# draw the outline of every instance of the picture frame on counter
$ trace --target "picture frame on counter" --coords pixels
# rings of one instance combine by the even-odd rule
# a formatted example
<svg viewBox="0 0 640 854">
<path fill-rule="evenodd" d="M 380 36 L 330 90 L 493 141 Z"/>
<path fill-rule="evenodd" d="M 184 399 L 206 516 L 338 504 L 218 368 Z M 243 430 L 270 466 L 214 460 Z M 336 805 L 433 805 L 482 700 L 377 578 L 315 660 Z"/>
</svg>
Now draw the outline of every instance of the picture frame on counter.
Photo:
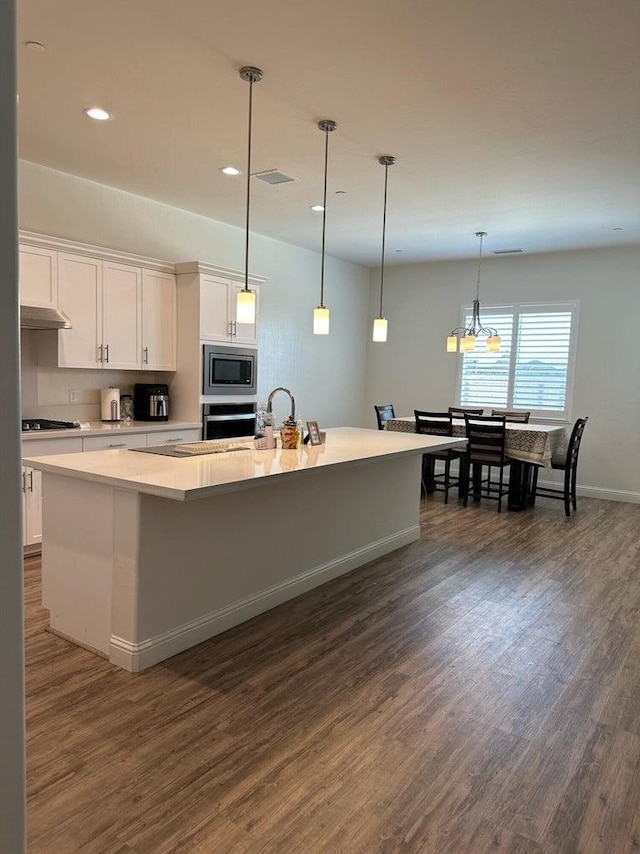
<svg viewBox="0 0 640 854">
<path fill-rule="evenodd" d="M 308 439 L 310 445 L 318 445 L 322 444 L 322 439 L 318 424 L 316 421 L 307 421 Z"/>
</svg>

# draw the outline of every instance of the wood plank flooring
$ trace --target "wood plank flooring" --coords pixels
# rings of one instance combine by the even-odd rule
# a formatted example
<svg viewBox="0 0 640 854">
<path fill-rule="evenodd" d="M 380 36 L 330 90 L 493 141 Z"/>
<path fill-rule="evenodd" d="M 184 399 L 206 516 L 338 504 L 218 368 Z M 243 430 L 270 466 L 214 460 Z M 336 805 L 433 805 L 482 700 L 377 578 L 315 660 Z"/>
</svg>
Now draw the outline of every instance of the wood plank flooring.
<svg viewBox="0 0 640 854">
<path fill-rule="evenodd" d="M 567 521 L 560 503 L 540 500 L 527 514 L 498 513 L 488 501 L 465 508 L 436 494 L 423 502 L 421 540 L 140 674 L 129 674 L 45 631 L 46 613 L 40 606 L 40 559 L 26 560 L 28 817 L 30 854 L 468 854 L 533 854 L 539 852 L 618 854 L 640 850 L 640 506 L 580 498 L 578 512 Z"/>
</svg>

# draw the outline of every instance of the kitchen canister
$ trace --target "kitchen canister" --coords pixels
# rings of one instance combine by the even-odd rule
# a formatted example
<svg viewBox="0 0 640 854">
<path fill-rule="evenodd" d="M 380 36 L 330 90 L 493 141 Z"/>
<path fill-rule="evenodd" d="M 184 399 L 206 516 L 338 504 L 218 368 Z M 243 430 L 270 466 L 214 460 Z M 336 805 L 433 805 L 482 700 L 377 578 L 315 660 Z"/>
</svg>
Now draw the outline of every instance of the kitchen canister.
<svg viewBox="0 0 640 854">
<path fill-rule="evenodd" d="M 110 387 L 101 391 L 101 420 L 104 422 L 118 422 L 120 419 L 120 391 L 118 388 Z"/>
</svg>

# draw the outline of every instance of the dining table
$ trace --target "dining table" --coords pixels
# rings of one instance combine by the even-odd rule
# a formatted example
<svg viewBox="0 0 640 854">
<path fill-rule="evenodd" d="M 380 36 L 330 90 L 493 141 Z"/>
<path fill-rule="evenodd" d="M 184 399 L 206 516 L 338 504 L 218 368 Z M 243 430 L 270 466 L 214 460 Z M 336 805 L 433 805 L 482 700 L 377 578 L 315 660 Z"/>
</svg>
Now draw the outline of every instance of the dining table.
<svg viewBox="0 0 640 854">
<path fill-rule="evenodd" d="M 522 510 L 533 505 L 535 497 L 531 490 L 532 476 L 536 467 L 550 469 L 553 456 L 565 452 L 568 444 L 568 426 L 562 423 L 550 424 L 511 422 L 506 421 L 505 454 L 511 461 L 509 481 L 508 509 L 514 511 Z M 415 416 L 403 416 L 389 419 L 384 422 L 384 430 L 402 432 L 416 432 Z M 465 420 L 454 418 L 452 422 L 452 435 L 456 437 L 464 437 L 466 433 Z M 478 497 L 481 466 L 474 466 L 473 476 L 474 494 Z M 464 488 L 464 479 L 460 478 L 459 489 L 461 495 Z"/>
</svg>

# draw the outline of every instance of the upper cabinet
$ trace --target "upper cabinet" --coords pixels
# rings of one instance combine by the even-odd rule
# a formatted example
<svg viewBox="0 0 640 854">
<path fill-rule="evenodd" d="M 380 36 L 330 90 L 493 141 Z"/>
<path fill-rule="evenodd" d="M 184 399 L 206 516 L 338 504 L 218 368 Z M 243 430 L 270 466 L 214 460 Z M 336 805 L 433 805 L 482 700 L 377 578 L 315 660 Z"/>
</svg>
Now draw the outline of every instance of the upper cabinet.
<svg viewBox="0 0 640 854">
<path fill-rule="evenodd" d="M 78 252 L 80 246 L 63 241 L 38 237 L 40 243 L 51 242 L 51 247 L 20 243 L 20 280 L 21 302 L 31 304 L 55 306 L 68 315 L 73 328 L 61 330 L 53 340 L 57 345 L 57 366 L 63 367 L 125 370 L 174 371 L 176 367 L 176 279 L 171 265 L 160 262 L 125 263 L 138 258 L 87 246 L 87 253 Z"/>
<path fill-rule="evenodd" d="M 176 370 L 176 361 L 177 337 L 176 332 L 177 306 L 176 283 L 175 275 L 143 269 L 142 274 L 142 368 L 149 370 Z"/>
<path fill-rule="evenodd" d="M 48 307 L 57 307 L 58 295 L 57 260 L 57 252 L 43 247 L 24 245 L 19 246 L 19 280 L 20 304 Z"/>
<path fill-rule="evenodd" d="M 228 342 L 255 345 L 257 341 L 257 323 L 250 324 L 238 323 L 236 319 L 236 300 L 238 292 L 245 286 L 237 281 L 218 276 L 200 275 L 200 339 L 204 342 Z M 254 284 L 249 288 L 256 296 L 256 318 L 259 312 L 259 287 Z"/>
<path fill-rule="evenodd" d="M 141 313 L 141 286 L 142 272 L 140 268 L 74 254 L 60 254 L 58 260 L 59 306 L 72 320 L 73 328 L 58 335 L 58 366 L 82 368 L 137 369 L 141 368 L 142 354 L 140 347 Z"/>
</svg>

